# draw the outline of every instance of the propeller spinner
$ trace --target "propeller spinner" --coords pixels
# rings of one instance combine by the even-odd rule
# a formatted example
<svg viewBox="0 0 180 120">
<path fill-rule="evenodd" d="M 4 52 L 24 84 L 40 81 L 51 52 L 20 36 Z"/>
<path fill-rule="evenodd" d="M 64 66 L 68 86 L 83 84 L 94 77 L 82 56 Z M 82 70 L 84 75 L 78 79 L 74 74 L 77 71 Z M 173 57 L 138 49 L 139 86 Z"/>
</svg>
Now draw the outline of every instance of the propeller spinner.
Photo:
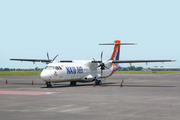
<svg viewBox="0 0 180 120">
<path fill-rule="evenodd" d="M 100 63 L 98 62 L 93 58 L 92 58 L 95 62 L 99 64 L 95 69 L 99 68 L 100 66 L 101 72 L 101 77 L 103 73 L 103 71 L 105 68 L 109 69 L 109 68 L 105 66 L 105 63 L 109 61 L 109 59 L 105 62 L 103 63 L 102 59 L 103 55 L 103 50 L 101 53 L 101 62 Z"/>
</svg>

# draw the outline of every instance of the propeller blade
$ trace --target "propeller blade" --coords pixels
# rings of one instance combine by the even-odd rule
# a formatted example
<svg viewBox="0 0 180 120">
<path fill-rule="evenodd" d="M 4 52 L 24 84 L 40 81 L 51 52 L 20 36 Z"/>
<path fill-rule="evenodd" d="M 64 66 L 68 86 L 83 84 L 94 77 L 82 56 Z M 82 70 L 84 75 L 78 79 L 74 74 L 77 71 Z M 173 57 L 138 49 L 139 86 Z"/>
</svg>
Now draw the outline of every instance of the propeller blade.
<svg viewBox="0 0 180 120">
<path fill-rule="evenodd" d="M 47 51 L 47 56 L 48 60 L 50 60 L 49 57 L 49 55 Z"/>
<path fill-rule="evenodd" d="M 104 66 L 106 68 L 109 70 L 110 70 L 108 67 Z"/>
<path fill-rule="evenodd" d="M 59 54 L 55 56 L 53 60 L 54 61 Z"/>
<path fill-rule="evenodd" d="M 101 66 L 99 64 L 97 67 L 92 70 L 95 70 L 99 67 Z"/>
<path fill-rule="evenodd" d="M 96 63 L 98 63 L 93 57 L 92 58 Z"/>
<path fill-rule="evenodd" d="M 103 50 L 101 53 L 101 62 L 102 62 Z"/>
<path fill-rule="evenodd" d="M 101 76 L 102 78 L 103 71 L 101 68 Z"/>
<path fill-rule="evenodd" d="M 111 59 L 109 59 L 103 63 L 102 59 L 103 55 L 103 51 L 102 50 L 101 55 L 101 63 L 99 63 L 100 61 L 98 63 L 92 56 L 92 58 L 95 62 L 99 64 L 99 65 L 92 70 L 96 70 L 99 66 L 101 70 L 101 77 L 103 75 L 103 71 L 105 68 L 109 70 L 109 68 L 105 66 L 105 63 L 109 61 Z"/>
<path fill-rule="evenodd" d="M 92 59 L 99 65 L 97 67 L 92 70 L 96 70 L 99 66 L 100 67 L 99 63 L 92 57 Z"/>
</svg>

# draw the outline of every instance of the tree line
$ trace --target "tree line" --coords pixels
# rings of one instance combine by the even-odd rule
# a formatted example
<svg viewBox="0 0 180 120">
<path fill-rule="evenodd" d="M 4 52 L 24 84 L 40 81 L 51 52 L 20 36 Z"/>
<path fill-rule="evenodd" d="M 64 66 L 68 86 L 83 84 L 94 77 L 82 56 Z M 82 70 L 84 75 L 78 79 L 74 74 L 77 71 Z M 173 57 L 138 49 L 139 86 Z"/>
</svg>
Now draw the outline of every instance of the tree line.
<svg viewBox="0 0 180 120">
<path fill-rule="evenodd" d="M 33 69 L 33 68 L 26 69 L 22 68 L 16 68 L 18 69 L 14 68 L 0 68 L 0 71 L 41 71 L 45 68 L 40 68 L 36 67 L 36 68 Z"/>
<path fill-rule="evenodd" d="M 121 67 L 117 70 L 120 71 L 142 71 L 143 69 L 143 67 L 140 67 L 131 66 L 127 67 Z"/>
</svg>

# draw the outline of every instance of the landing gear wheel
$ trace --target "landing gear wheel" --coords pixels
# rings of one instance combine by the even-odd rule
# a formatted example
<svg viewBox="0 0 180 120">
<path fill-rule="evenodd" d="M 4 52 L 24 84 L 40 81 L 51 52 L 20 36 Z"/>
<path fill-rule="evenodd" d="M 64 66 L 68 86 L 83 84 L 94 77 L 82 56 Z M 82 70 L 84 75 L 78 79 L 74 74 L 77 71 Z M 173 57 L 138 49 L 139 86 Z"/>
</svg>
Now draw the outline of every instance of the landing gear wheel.
<svg viewBox="0 0 180 120">
<path fill-rule="evenodd" d="M 51 82 L 46 82 L 47 87 L 49 88 L 53 87 L 52 86 Z"/>
<path fill-rule="evenodd" d="M 76 86 L 76 81 L 71 81 L 70 84 L 70 86 Z"/>
<path fill-rule="evenodd" d="M 101 85 L 102 84 L 101 80 L 96 80 L 98 81 L 95 81 L 96 86 L 97 85 Z"/>
</svg>

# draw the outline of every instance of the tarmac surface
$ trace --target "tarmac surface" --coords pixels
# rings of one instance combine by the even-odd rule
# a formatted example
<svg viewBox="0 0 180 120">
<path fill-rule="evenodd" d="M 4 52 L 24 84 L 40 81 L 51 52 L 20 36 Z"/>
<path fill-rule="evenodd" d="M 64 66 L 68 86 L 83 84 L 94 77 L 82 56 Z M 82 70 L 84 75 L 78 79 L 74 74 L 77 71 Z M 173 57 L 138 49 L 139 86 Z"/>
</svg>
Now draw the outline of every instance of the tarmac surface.
<svg viewBox="0 0 180 120">
<path fill-rule="evenodd" d="M 107 81 L 100 86 L 93 87 L 93 83 L 79 83 L 75 86 L 69 86 L 68 82 L 54 84 L 52 88 L 47 88 L 44 82 L 37 76 L 0 76 L 0 120 L 50 120 L 48 119 L 57 120 L 124 120 L 180 120 L 180 74 L 165 74 L 161 75 L 155 74 L 152 75 L 114 75 L 105 80 Z M 120 86 L 122 79 L 124 80 L 123 87 Z"/>
</svg>

